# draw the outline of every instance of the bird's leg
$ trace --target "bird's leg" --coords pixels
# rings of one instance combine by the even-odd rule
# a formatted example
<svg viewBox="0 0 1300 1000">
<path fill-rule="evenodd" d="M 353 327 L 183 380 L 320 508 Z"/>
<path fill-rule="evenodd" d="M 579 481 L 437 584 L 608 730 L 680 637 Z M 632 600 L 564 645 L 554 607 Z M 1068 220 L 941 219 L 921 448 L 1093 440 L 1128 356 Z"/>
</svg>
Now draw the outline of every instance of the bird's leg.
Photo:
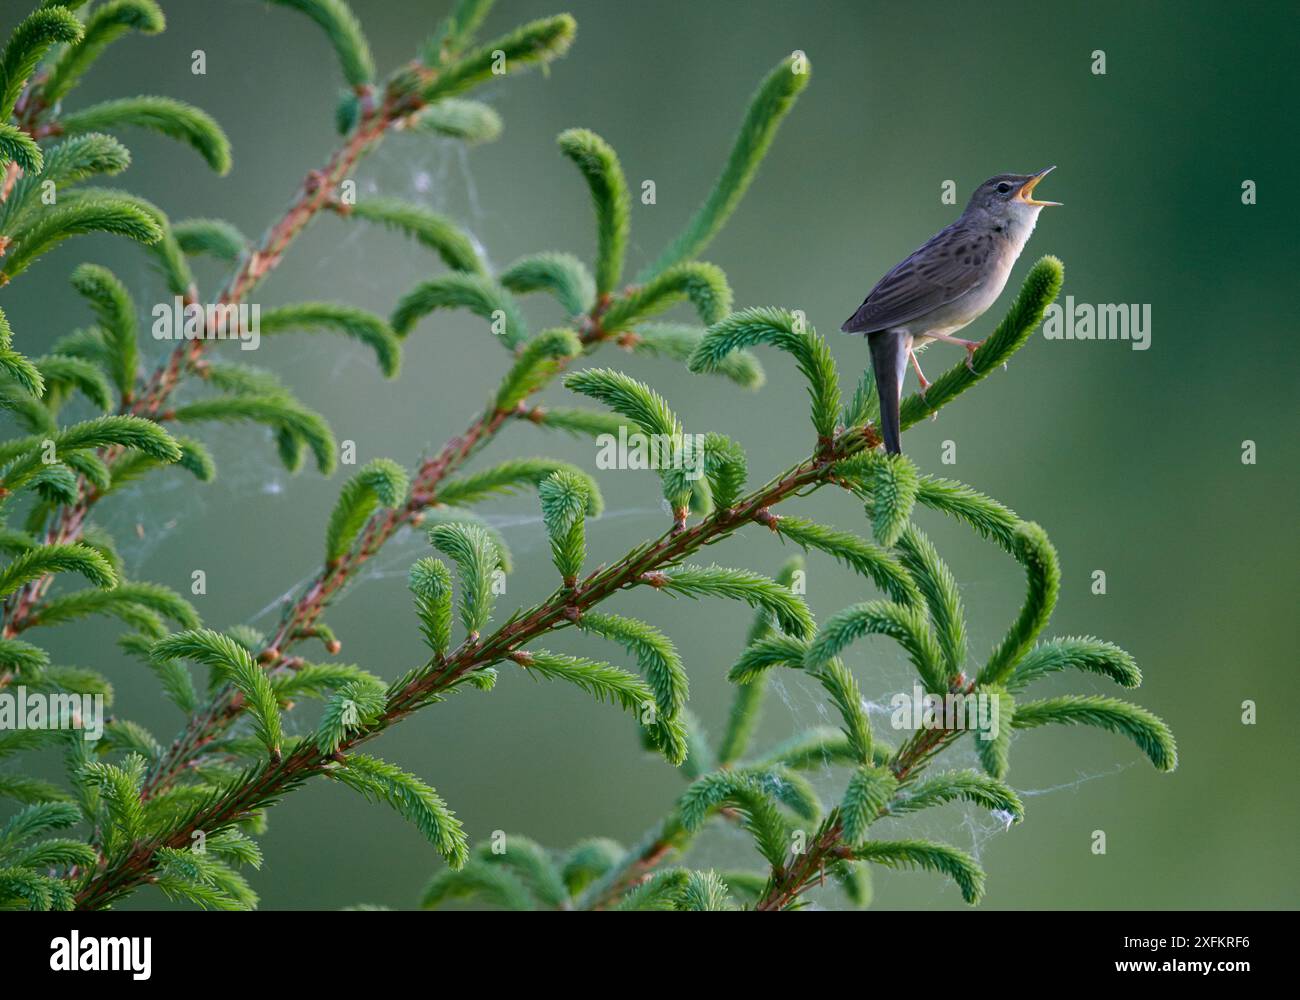
<svg viewBox="0 0 1300 1000">
<path fill-rule="evenodd" d="M 920 363 L 917 359 L 917 352 L 907 348 L 907 360 L 910 360 L 911 366 L 917 374 L 917 381 L 920 382 L 920 398 L 926 398 L 926 390 L 930 388 L 930 382 L 923 371 L 920 371 Z"/>
<path fill-rule="evenodd" d="M 920 386 L 920 392 L 924 400 L 926 390 L 931 384 L 924 374 L 920 367 L 915 351 L 909 348 L 908 355 L 911 363 L 916 373 Z"/>
<path fill-rule="evenodd" d="M 967 352 L 966 365 L 974 373 L 976 370 L 973 364 L 973 354 L 982 345 L 982 341 L 973 341 L 942 334 L 931 333 L 926 335 L 932 339 L 963 346 Z"/>
<path fill-rule="evenodd" d="M 927 401 L 926 396 L 926 391 L 931 384 L 929 380 L 925 377 L 919 363 L 915 350 L 909 348 L 908 355 L 911 363 L 916 373 L 920 387 L 920 394 L 923 401 Z M 937 420 L 937 411 L 931 411 L 931 420 Z"/>
</svg>

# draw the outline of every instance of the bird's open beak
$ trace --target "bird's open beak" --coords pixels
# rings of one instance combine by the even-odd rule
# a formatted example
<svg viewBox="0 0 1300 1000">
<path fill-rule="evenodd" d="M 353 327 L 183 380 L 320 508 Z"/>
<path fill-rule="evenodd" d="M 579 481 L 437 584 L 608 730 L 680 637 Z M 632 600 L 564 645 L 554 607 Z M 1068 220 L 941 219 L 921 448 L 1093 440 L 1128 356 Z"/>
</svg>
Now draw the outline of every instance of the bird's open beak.
<svg viewBox="0 0 1300 1000">
<path fill-rule="evenodd" d="M 1061 202 L 1037 200 L 1031 197 L 1033 190 L 1044 177 L 1056 167 L 1051 166 L 1035 174 L 1023 185 L 1018 194 L 1018 200 L 1032 206 L 1061 206 Z"/>
</svg>

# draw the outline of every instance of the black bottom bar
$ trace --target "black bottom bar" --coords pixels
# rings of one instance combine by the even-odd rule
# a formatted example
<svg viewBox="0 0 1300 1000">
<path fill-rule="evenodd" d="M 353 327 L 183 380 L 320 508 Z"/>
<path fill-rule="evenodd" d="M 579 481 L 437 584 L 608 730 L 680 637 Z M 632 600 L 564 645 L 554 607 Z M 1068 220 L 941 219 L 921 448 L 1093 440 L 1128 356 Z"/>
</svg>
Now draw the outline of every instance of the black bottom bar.
<svg viewBox="0 0 1300 1000">
<path fill-rule="evenodd" d="M 673 947 L 629 931 L 626 918 L 582 920 L 580 947 L 568 919 L 513 917 L 528 929 L 490 927 L 499 916 L 479 913 L 268 912 L 244 914 L 122 912 L 90 914 L 5 914 L 0 921 L 2 973 L 7 987 L 39 979 L 85 987 L 101 979 L 127 988 L 193 986 L 222 981 L 341 989 L 352 984 L 375 984 L 376 967 L 386 975 L 473 966 L 479 975 L 501 969 L 524 975 L 562 962 L 569 978 L 601 975 L 635 961 L 636 941 L 642 939 L 657 968 L 670 961 Z M 871 911 L 864 913 L 791 915 L 785 920 L 755 920 L 738 914 L 718 918 L 714 927 L 667 925 L 654 929 L 680 940 L 683 962 L 692 961 L 693 935 L 721 935 L 734 946 L 812 958 L 839 959 L 822 966 L 830 976 L 846 957 L 858 955 L 873 984 L 966 986 L 1041 982 L 1079 986 L 1102 981 L 1186 985 L 1197 980 L 1229 988 L 1264 972 L 1271 982 L 1290 962 L 1279 954 L 1292 914 L 1256 912 L 934 913 Z"/>
</svg>

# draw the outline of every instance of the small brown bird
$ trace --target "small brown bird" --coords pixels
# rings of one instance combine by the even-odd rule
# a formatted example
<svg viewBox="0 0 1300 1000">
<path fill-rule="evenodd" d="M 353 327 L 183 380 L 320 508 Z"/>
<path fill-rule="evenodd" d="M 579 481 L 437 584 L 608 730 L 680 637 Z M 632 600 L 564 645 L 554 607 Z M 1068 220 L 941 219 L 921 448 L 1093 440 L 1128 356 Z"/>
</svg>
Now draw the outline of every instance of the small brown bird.
<svg viewBox="0 0 1300 1000">
<path fill-rule="evenodd" d="M 909 358 L 916 371 L 923 395 L 928 385 L 914 352 L 934 339 L 959 344 L 966 348 L 968 367 L 979 343 L 952 336 L 984 313 L 1001 294 L 1011 270 L 1031 235 L 1042 207 L 1062 204 L 1032 198 L 1033 189 L 1054 166 L 1033 174 L 1002 174 L 989 179 L 976 189 L 960 218 L 937 234 L 889 272 L 873 288 L 855 314 L 841 326 L 843 332 L 867 335 L 881 409 L 881 427 L 887 452 L 901 453 L 899 414 L 902 386 Z"/>
</svg>

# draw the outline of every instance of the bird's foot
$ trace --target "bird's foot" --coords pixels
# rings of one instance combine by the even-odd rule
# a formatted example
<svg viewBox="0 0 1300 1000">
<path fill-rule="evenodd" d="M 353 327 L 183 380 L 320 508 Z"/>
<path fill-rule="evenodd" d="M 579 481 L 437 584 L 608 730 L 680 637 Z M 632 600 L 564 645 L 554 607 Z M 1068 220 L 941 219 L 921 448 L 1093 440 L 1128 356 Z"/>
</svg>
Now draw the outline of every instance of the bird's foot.
<svg viewBox="0 0 1300 1000">
<path fill-rule="evenodd" d="M 916 368 L 919 384 L 918 394 L 924 403 L 928 406 L 928 400 L 927 391 L 932 383 L 924 377 L 920 370 L 919 365 L 915 365 L 915 359 L 913 356 L 913 362 Z M 937 420 L 937 409 L 930 411 L 930 419 L 933 421 Z"/>
<path fill-rule="evenodd" d="M 917 394 L 928 407 L 928 395 L 927 391 L 932 384 L 922 376 L 918 369 L 918 387 Z"/>
<path fill-rule="evenodd" d="M 973 360 L 974 353 L 982 346 L 983 341 L 972 341 L 947 335 L 931 333 L 926 335 L 932 339 L 962 346 L 967 351 L 966 365 L 972 373 L 977 373 Z"/>
<path fill-rule="evenodd" d="M 909 359 L 916 373 L 919 385 L 919 394 L 923 401 L 928 405 L 927 391 L 932 383 L 925 377 L 917 359 L 915 351 L 909 349 Z M 937 410 L 932 410 L 930 414 L 932 421 L 937 419 Z"/>
<path fill-rule="evenodd" d="M 919 387 L 919 393 L 924 402 L 926 399 L 926 391 L 932 383 L 925 377 L 917 359 L 915 351 L 909 350 L 909 359 L 918 379 Z"/>
<path fill-rule="evenodd" d="M 928 406 L 927 390 L 931 383 L 921 378 L 918 394 L 924 403 Z M 930 411 L 930 417 L 931 421 L 936 421 L 938 414 L 937 408 Z"/>
</svg>

